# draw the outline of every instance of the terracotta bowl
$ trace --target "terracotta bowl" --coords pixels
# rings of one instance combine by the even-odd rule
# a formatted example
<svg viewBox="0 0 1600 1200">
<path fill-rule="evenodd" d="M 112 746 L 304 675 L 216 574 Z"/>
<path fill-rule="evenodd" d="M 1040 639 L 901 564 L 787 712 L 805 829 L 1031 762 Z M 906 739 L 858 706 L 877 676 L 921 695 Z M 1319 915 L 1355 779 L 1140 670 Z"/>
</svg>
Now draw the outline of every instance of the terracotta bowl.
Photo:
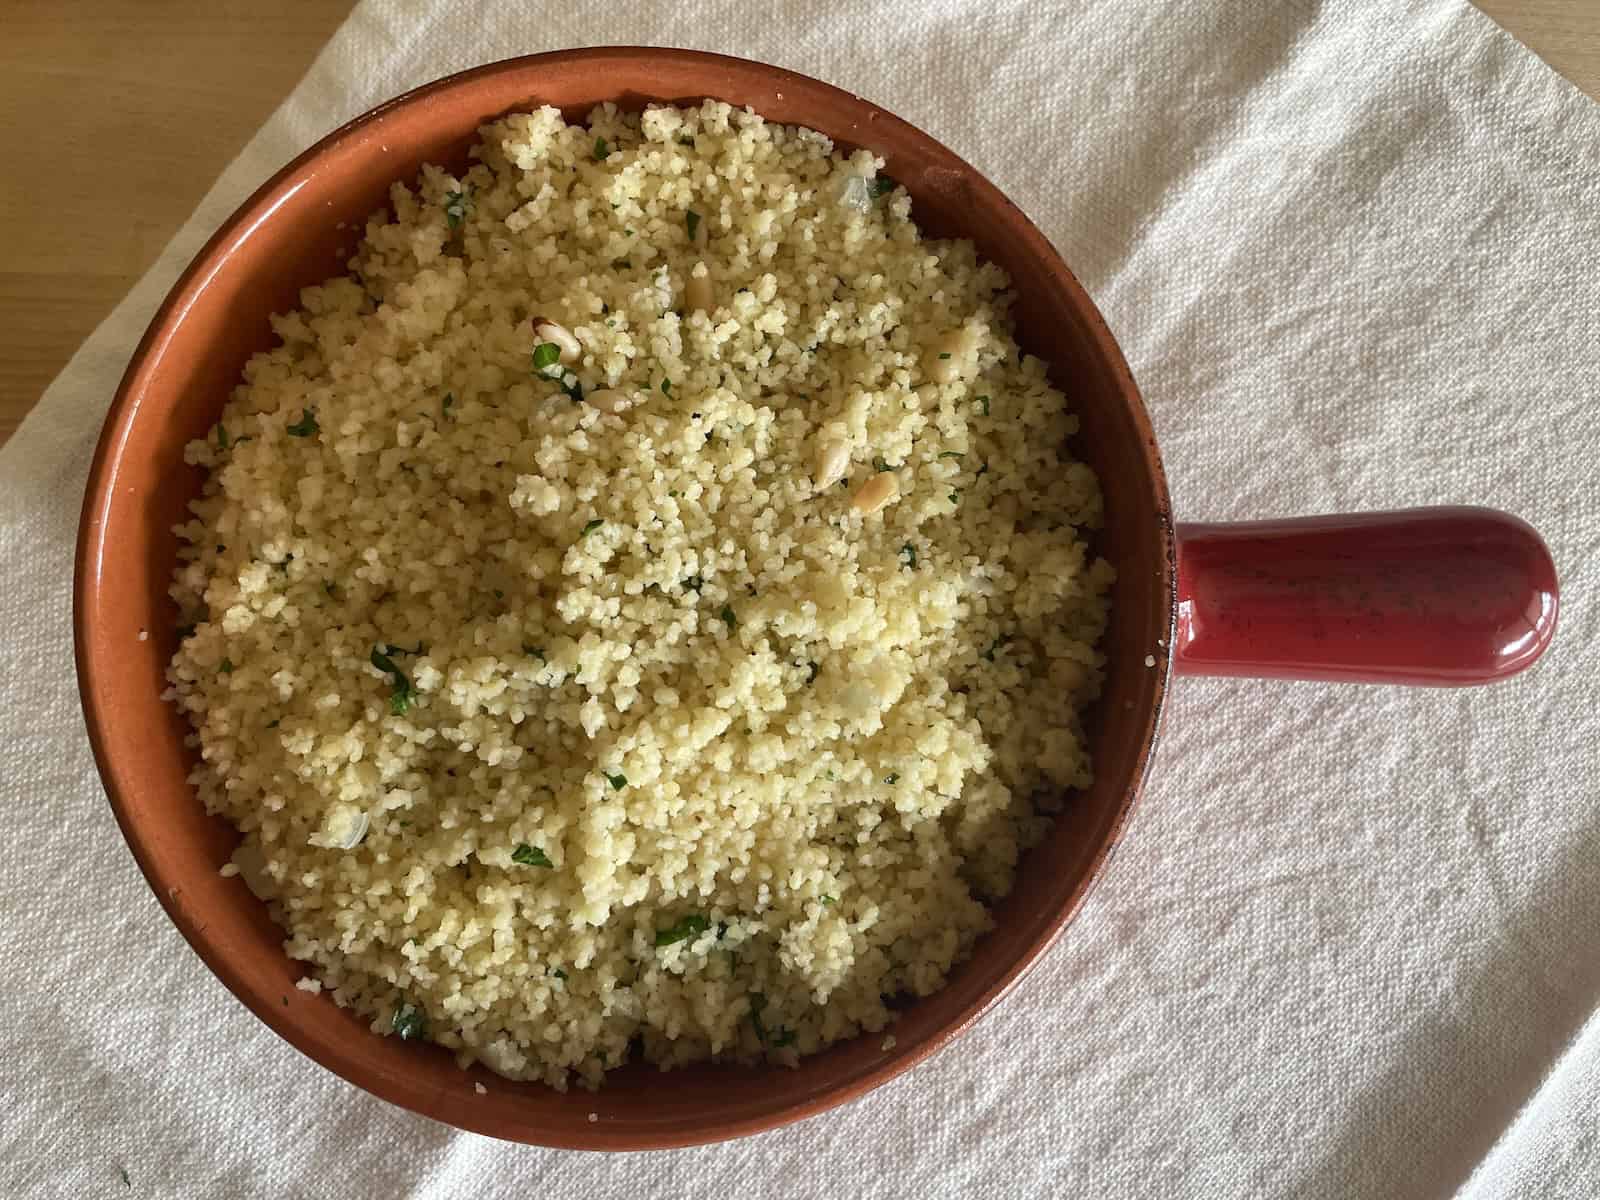
<svg viewBox="0 0 1600 1200">
<path fill-rule="evenodd" d="M 1115 846 L 1146 771 L 1173 662 L 1198 670 L 1461 682 L 1505 675 L 1538 657 L 1554 626 L 1554 574 L 1539 539 L 1513 519 L 1467 510 L 1382 518 L 1352 534 L 1347 519 L 1306 527 L 1198 528 L 1180 613 L 1179 540 L 1150 423 L 1127 366 L 1101 315 L 1044 237 L 993 185 L 935 140 L 873 104 L 813 79 L 752 62 L 686 51 L 615 48 L 556 53 L 495 64 L 441 80 L 380 107 L 329 136 L 275 175 L 217 232 L 177 282 L 137 349 L 106 420 L 89 479 L 76 558 L 75 631 L 81 692 L 94 753 L 119 824 L 161 904 L 206 964 L 261 1019 L 315 1061 L 374 1094 L 444 1122 L 493 1136 L 553 1146 L 602 1149 L 665 1147 L 736 1137 L 811 1115 L 863 1093 L 928 1057 L 995 1004 L 1060 933 Z M 613 1073 L 598 1094 L 511 1083 L 481 1069 L 459 1070 L 445 1051 L 371 1034 L 364 1020 L 294 986 L 303 971 L 282 952 L 283 934 L 239 879 L 219 876 L 238 839 L 227 823 L 206 816 L 185 778 L 192 765 L 184 719 L 160 699 L 177 616 L 166 592 L 178 548 L 172 532 L 202 479 L 182 461 L 183 444 L 209 430 L 249 356 L 272 344 L 267 315 L 295 307 L 299 288 L 331 276 L 393 181 L 412 179 L 425 162 L 461 168 L 479 125 L 504 112 L 553 103 L 574 119 L 604 100 L 635 110 L 650 102 L 696 102 L 707 96 L 751 107 L 773 121 L 812 126 L 846 147 L 870 146 L 913 195 L 915 219 L 930 234 L 966 236 L 1012 276 L 1020 342 L 1045 360 L 1082 417 L 1076 448 L 1103 480 L 1109 521 L 1099 547 L 1118 567 L 1106 689 L 1089 723 L 1097 784 L 1073 799 L 1046 842 L 1029 855 L 991 933 L 941 991 L 899 1014 L 890 1051 L 878 1035 L 838 1045 L 790 1070 L 703 1066 L 666 1075 L 641 1064 Z M 1298 563 L 1287 580 L 1262 562 Z"/>
</svg>

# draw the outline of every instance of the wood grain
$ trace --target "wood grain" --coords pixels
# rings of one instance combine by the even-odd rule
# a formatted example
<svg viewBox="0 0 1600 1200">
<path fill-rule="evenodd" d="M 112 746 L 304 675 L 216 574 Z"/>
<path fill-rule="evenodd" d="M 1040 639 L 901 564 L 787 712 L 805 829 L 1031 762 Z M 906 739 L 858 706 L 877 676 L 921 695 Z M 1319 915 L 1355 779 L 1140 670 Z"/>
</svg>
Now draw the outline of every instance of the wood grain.
<svg viewBox="0 0 1600 1200">
<path fill-rule="evenodd" d="M 0 183 L 0 225 L 12 234 L 0 244 L 0 443 L 7 439 L 78 345 L 144 272 L 217 176 L 296 83 L 349 11 L 352 0 L 0 0 Z M 1600 98 L 1600 0 L 1475 0 L 1483 9 L 1590 95 Z"/>
</svg>

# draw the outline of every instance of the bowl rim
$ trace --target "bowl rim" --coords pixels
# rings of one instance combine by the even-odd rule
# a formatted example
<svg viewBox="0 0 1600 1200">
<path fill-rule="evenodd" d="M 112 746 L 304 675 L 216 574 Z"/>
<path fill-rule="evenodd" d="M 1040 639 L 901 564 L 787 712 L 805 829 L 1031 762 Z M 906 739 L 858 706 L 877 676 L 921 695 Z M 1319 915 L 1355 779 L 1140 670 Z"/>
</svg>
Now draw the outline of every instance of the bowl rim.
<svg viewBox="0 0 1600 1200">
<path fill-rule="evenodd" d="M 576 61 L 600 68 L 609 61 L 651 59 L 756 75 L 800 92 L 834 98 L 879 128 L 894 128 L 955 168 L 987 204 L 1012 211 L 1029 254 L 1046 261 L 1060 278 L 1109 372 L 1138 436 L 1153 488 L 1157 527 L 1148 534 L 1159 541 L 1167 648 L 1176 612 L 1176 542 L 1170 495 L 1150 418 L 1126 360 L 1097 306 L 1039 228 L 982 173 L 917 126 L 836 85 L 759 60 L 678 48 L 618 45 L 575 48 L 509 58 L 446 75 L 407 91 L 356 116 L 317 140 L 253 191 L 212 233 L 169 289 L 134 350 L 109 406 L 91 459 L 75 546 L 72 619 L 78 690 L 96 766 L 118 826 L 151 890 L 183 937 L 224 986 L 280 1037 L 333 1074 L 388 1102 L 462 1129 L 525 1143 L 576 1149 L 657 1149 L 717 1142 L 793 1123 L 855 1099 L 917 1065 L 970 1027 L 1002 1000 L 1058 938 L 1106 867 L 1124 835 L 1158 741 L 1169 678 L 1170 652 L 1157 663 L 1150 700 L 1141 714 L 1133 772 L 1070 897 L 1043 920 L 1039 934 L 934 1034 L 804 1100 L 761 1109 L 690 1134 L 643 1130 L 627 1134 L 608 1124 L 591 1124 L 587 1136 L 567 1137 L 495 1118 L 491 1109 L 470 1110 L 372 1068 L 339 1046 L 308 1036 L 292 1012 L 270 1003 L 245 981 L 225 946 L 177 898 L 126 798 L 136 787 L 108 748 L 109 711 L 101 667 L 90 633 L 103 583 L 99 560 L 120 457 L 164 348 L 222 265 L 327 156 L 396 115 L 470 83 Z"/>
</svg>

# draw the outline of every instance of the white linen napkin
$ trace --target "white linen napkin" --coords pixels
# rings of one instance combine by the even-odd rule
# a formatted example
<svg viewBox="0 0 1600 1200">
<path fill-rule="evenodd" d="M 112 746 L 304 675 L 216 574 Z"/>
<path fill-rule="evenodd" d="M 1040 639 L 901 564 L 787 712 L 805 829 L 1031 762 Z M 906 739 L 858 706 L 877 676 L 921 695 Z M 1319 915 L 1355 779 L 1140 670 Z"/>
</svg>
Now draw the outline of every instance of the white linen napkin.
<svg viewBox="0 0 1600 1200">
<path fill-rule="evenodd" d="M 1597 439 L 1591 412 L 1600 378 L 1600 111 L 1461 0 L 1220 2 L 1146 0 L 704 3 L 366 0 L 216 186 L 156 265 L 76 355 L 0 458 L 0 614 L 5 632 L 0 719 L 0 1063 L 0 1191 L 9 1196 L 1198 1196 L 1580 1196 L 1597 1192 L 1600 1091 L 1600 883 Z M 1155 773 L 1122 850 L 1063 941 L 999 1009 L 930 1062 L 857 1103 L 787 1129 L 721 1146 L 628 1156 L 572 1155 L 463 1135 L 373 1099 L 296 1054 L 231 998 L 170 927 L 125 849 L 94 774 L 76 699 L 68 615 L 72 544 L 86 467 L 105 407 L 144 325 L 185 262 L 250 189 L 316 138 L 378 101 L 448 72 L 519 53 L 602 43 L 678 44 L 740 53 L 832 80 L 918 123 L 989 174 L 1050 236 L 1103 308 L 1144 387 L 1185 519 L 1243 518 L 1443 502 L 1485 502 L 1523 514 L 1545 533 L 1564 579 L 1562 630 L 1541 666 L 1498 688 L 1454 692 L 1180 679 Z"/>
</svg>

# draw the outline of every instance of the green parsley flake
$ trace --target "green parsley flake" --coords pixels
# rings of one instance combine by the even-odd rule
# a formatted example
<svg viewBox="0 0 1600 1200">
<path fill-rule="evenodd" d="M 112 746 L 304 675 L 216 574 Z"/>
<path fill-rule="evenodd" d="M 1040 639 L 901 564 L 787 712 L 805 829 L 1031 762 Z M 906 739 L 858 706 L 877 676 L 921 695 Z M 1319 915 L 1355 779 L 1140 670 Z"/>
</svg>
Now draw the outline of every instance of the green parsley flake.
<svg viewBox="0 0 1600 1200">
<path fill-rule="evenodd" d="M 948 352 L 942 352 L 937 355 L 940 360 L 949 360 L 952 356 L 952 354 Z"/>
<path fill-rule="evenodd" d="M 664 929 L 658 929 L 655 938 L 655 946 L 662 947 L 678 943 L 699 935 L 710 928 L 710 922 L 707 917 L 699 914 L 691 914 L 682 918 L 674 924 Z"/>
<path fill-rule="evenodd" d="M 558 967 L 552 967 L 547 970 L 547 974 L 559 980 L 566 981 L 568 977 L 567 973 L 562 969 Z"/>
<path fill-rule="evenodd" d="M 682 586 L 685 591 L 693 591 L 698 595 L 702 590 L 704 583 L 702 576 L 696 574 L 688 577 L 682 582 Z"/>
<path fill-rule="evenodd" d="M 393 1015 L 391 1021 L 391 1031 L 399 1036 L 402 1041 L 422 1040 L 427 1036 L 427 1024 L 425 1016 L 421 1009 L 407 1002 L 402 1002 Z"/>
<path fill-rule="evenodd" d="M 549 367 L 559 362 L 561 350 L 559 344 L 548 342 L 537 344 L 532 353 L 532 364 L 535 371 L 542 373 Z"/>
<path fill-rule="evenodd" d="M 320 430 L 315 418 L 315 407 L 309 407 L 302 410 L 301 418 L 298 423 L 288 425 L 286 430 L 289 435 L 297 437 L 308 437 L 315 434 Z"/>
<path fill-rule="evenodd" d="M 597 137 L 594 145 L 593 156 L 595 161 L 603 161 L 608 157 L 611 152 L 611 148 L 603 137 Z"/>
<path fill-rule="evenodd" d="M 957 505 L 960 501 L 960 490 L 951 490 L 948 495 L 948 498 L 952 505 Z"/>
<path fill-rule="evenodd" d="M 825 905 L 833 905 L 837 904 L 838 897 L 830 894 L 826 894 L 820 897 L 821 903 Z"/>
<path fill-rule="evenodd" d="M 988 416 L 990 413 L 990 398 L 987 394 L 976 397 L 977 402 L 980 406 L 981 415 Z"/>
<path fill-rule="evenodd" d="M 219 666 L 222 673 L 226 674 L 230 674 L 236 669 L 230 658 L 223 658 Z"/>
<path fill-rule="evenodd" d="M 873 467 L 878 472 L 887 472 L 895 469 L 889 465 L 883 457 L 878 456 L 873 458 Z"/>
<path fill-rule="evenodd" d="M 959 459 L 964 458 L 964 454 L 960 452 L 949 451 L 939 452 L 938 459 L 952 458 Z"/>
<path fill-rule="evenodd" d="M 670 397 L 671 393 L 671 380 L 664 377 L 659 387 L 662 394 Z"/>
<path fill-rule="evenodd" d="M 871 194 L 874 199 L 879 198 L 891 192 L 897 185 L 895 180 L 888 175 L 878 174 L 871 185 Z"/>
<path fill-rule="evenodd" d="M 226 430 L 224 426 L 218 423 L 215 428 L 216 438 L 219 449 L 227 450 L 229 444 L 229 438 Z"/>
<path fill-rule="evenodd" d="M 586 537 L 593 532 L 600 528 L 604 523 L 603 519 L 595 519 L 588 522 L 583 528 L 579 537 Z"/>
<path fill-rule="evenodd" d="M 719 615 L 722 620 L 728 624 L 730 630 L 737 628 L 737 619 L 735 614 L 730 605 L 725 604 L 722 609 Z"/>
<path fill-rule="evenodd" d="M 447 414 L 454 403 L 455 399 L 453 392 L 447 392 L 442 399 L 441 404 L 441 414 Z"/>
<path fill-rule="evenodd" d="M 627 777 L 621 773 L 613 774 L 607 773 L 606 778 L 614 790 L 621 790 L 628 785 Z"/>
<path fill-rule="evenodd" d="M 815 681 L 819 672 L 819 666 L 816 662 L 812 661 L 807 663 L 808 669 L 806 684 L 809 685 Z"/>
<path fill-rule="evenodd" d="M 885 777 L 884 782 L 887 785 L 892 786 L 898 783 L 900 776 L 896 773 L 892 772 Z"/>
<path fill-rule="evenodd" d="M 687 210 L 685 216 L 687 233 L 690 240 L 693 241 L 702 218 L 698 213 L 693 210 Z"/>
<path fill-rule="evenodd" d="M 384 652 L 385 647 L 381 645 L 374 646 L 369 658 L 371 664 L 379 670 L 391 676 L 392 692 L 390 698 L 391 713 L 396 716 L 404 716 L 416 699 L 416 692 L 410 680 Z M 389 653 L 398 653 L 403 652 L 400 647 L 388 646 Z"/>
<path fill-rule="evenodd" d="M 901 547 L 899 554 L 905 561 L 905 569 L 915 569 L 918 562 L 918 558 L 916 550 L 912 544 L 908 542 Z"/>
<path fill-rule="evenodd" d="M 446 192 L 444 206 L 448 229 L 453 232 L 459 230 L 467 215 L 471 193 L 471 188 L 460 191 Z"/>
<path fill-rule="evenodd" d="M 511 856 L 513 862 L 523 865 L 549 868 L 553 867 L 553 863 L 541 848 L 534 847 L 526 843 L 519 843 L 515 848 Z"/>
</svg>

